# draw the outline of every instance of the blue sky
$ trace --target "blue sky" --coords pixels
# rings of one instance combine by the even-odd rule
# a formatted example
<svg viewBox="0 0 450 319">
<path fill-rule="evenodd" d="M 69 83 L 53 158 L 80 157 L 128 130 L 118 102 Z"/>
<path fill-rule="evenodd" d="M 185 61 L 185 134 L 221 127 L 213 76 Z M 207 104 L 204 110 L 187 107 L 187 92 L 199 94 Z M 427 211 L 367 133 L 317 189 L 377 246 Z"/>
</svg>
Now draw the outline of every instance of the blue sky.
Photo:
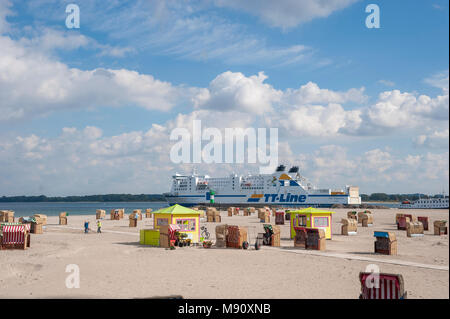
<svg viewBox="0 0 450 319">
<path fill-rule="evenodd" d="M 0 160 L 1 168 L 0 195 L 69 195 L 118 192 L 150 193 L 168 190 L 171 175 L 176 171 L 189 171 L 193 165 L 177 165 L 169 162 L 170 130 L 180 126 L 191 127 L 193 119 L 201 119 L 206 126 L 224 127 L 275 127 L 279 128 L 280 162 L 300 165 L 304 175 L 321 187 L 341 187 L 347 184 L 359 185 L 362 193 L 381 192 L 448 192 L 448 106 L 449 10 L 448 1 L 374 1 L 336 0 L 317 2 L 311 0 L 253 1 L 222 0 L 182 1 L 0 1 Z M 256 165 L 202 165 L 198 170 L 215 175 L 258 170 Z M 380 8 L 381 29 L 367 29 L 365 6 L 375 2 Z M 80 29 L 67 29 L 65 8 L 71 2 L 80 7 Z"/>
</svg>

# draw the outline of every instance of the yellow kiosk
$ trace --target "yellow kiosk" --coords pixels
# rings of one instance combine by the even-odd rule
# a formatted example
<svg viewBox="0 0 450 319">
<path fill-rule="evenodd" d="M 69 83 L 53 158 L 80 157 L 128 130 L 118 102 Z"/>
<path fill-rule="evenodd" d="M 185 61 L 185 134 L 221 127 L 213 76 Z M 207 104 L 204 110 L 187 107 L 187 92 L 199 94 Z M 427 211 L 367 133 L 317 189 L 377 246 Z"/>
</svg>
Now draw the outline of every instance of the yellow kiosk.
<svg viewBox="0 0 450 319">
<path fill-rule="evenodd" d="M 181 227 L 179 232 L 187 234 L 192 243 L 198 243 L 200 235 L 199 228 L 199 219 L 201 212 L 196 210 L 191 209 L 177 204 L 166 208 L 164 208 L 153 212 L 154 216 L 154 228 L 155 230 L 160 228 L 160 226 L 165 225 L 175 224 Z"/>
<path fill-rule="evenodd" d="M 332 222 L 332 215 L 334 212 L 322 210 L 310 207 L 304 209 L 286 212 L 286 214 L 290 214 L 290 237 L 291 239 L 295 238 L 296 233 L 294 227 L 320 228 L 324 230 L 326 239 L 332 239 L 332 230 L 331 226 Z"/>
</svg>

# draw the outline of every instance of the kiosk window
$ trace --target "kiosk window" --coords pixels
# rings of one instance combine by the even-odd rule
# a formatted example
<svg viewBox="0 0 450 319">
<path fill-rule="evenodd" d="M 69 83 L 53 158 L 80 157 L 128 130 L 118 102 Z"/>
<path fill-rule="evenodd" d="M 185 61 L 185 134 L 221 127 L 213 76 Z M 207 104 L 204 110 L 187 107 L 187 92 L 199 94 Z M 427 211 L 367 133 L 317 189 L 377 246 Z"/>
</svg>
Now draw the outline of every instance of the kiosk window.
<svg viewBox="0 0 450 319">
<path fill-rule="evenodd" d="M 182 231 L 195 231 L 196 227 L 196 223 L 195 219 L 178 219 L 177 221 L 177 225 L 179 225 Z"/>
<path fill-rule="evenodd" d="M 328 217 L 314 217 L 314 227 L 328 227 Z"/>
<path fill-rule="evenodd" d="M 307 222 L 306 215 L 298 215 L 297 218 L 297 225 L 301 227 L 305 227 L 307 226 Z"/>
<path fill-rule="evenodd" d="M 158 218 L 157 221 L 157 226 L 169 225 L 168 224 L 168 219 L 166 218 Z"/>
</svg>

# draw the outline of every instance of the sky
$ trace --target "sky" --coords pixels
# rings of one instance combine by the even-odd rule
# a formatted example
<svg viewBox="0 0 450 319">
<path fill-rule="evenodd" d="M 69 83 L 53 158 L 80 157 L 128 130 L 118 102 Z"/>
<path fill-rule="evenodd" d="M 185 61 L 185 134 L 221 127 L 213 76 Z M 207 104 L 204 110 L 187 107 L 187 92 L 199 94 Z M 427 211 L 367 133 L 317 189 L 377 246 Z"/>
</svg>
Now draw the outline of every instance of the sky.
<svg viewBox="0 0 450 319">
<path fill-rule="evenodd" d="M 59 196 L 116 193 L 159 193 L 169 191 L 172 174 L 189 173 L 193 170 L 216 177 L 232 174 L 259 173 L 259 164 L 174 163 L 169 154 L 175 143 L 169 137 L 175 128 L 192 129 L 193 121 L 200 120 L 204 128 L 278 128 L 278 162 L 288 166 L 297 165 L 304 176 L 319 187 L 342 188 L 346 185 L 360 186 L 360 193 L 370 194 L 375 192 L 436 194 L 449 191 L 449 2 L 444 0 L 396 1 L 331 0 L 327 1 L 299 0 L 96 1 L 0 0 L 0 196 L 29 195 Z M 66 5 L 74 3 L 80 10 L 80 28 L 67 28 Z M 380 28 L 368 28 L 366 7 L 373 3 L 379 6 Z"/>
</svg>

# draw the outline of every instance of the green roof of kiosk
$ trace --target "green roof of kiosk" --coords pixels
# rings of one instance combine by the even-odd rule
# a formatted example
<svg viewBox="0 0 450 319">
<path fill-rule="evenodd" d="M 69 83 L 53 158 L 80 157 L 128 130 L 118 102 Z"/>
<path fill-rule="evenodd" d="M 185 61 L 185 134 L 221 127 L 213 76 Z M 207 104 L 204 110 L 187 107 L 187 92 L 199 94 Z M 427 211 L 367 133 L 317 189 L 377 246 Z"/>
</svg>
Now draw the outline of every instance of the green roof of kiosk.
<svg viewBox="0 0 450 319">
<path fill-rule="evenodd" d="M 285 212 L 288 213 L 300 214 L 304 213 L 315 214 L 319 214 L 328 213 L 333 214 L 334 212 L 322 210 L 316 208 L 310 207 L 307 208 L 293 211 Z"/>
<path fill-rule="evenodd" d="M 192 215 L 193 214 L 200 214 L 200 212 L 196 210 L 191 209 L 180 205 L 179 204 L 175 204 L 175 205 L 169 207 L 163 208 L 153 212 L 153 214 L 173 214 L 177 215 L 188 214 Z"/>
</svg>

